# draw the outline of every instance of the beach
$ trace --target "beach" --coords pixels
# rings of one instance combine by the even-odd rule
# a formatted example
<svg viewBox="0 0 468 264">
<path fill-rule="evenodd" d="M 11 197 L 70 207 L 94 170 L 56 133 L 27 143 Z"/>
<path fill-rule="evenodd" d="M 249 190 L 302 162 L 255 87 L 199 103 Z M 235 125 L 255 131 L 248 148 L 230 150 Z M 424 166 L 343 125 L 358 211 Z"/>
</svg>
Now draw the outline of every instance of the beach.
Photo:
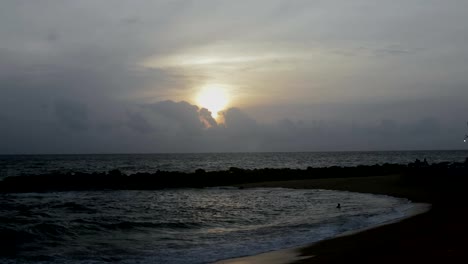
<svg viewBox="0 0 468 264">
<path fill-rule="evenodd" d="M 465 200 L 461 193 L 451 192 L 447 190 L 437 191 L 427 186 L 415 186 L 402 183 L 400 175 L 345 178 L 266 182 L 243 185 L 244 188 L 256 187 L 314 188 L 381 194 L 407 198 L 414 202 L 432 204 L 432 209 L 428 212 L 397 222 L 350 235 L 337 237 L 333 239 L 323 241 L 297 249 L 284 250 L 282 255 L 277 257 L 278 263 L 342 263 L 346 262 L 375 263 L 467 263 L 468 235 L 468 208 L 464 202 Z M 223 262 L 232 264 L 237 263 L 268 263 L 267 254 L 240 259 L 236 262 Z"/>
<path fill-rule="evenodd" d="M 91 247 L 98 260 L 131 260 L 142 255 L 131 251 L 137 244 L 148 248 L 149 256 L 144 260 L 154 264 L 154 257 L 180 263 L 213 263 L 236 264 L 261 263 L 277 264 L 296 263 L 341 263 L 347 261 L 371 263 L 412 262 L 443 263 L 465 263 L 468 240 L 466 194 L 468 162 L 443 162 L 430 164 L 417 160 L 407 165 L 389 164 L 365 166 L 294 169 L 247 169 L 231 168 L 226 171 L 206 171 L 199 169 L 192 173 L 158 171 L 154 173 L 126 175 L 117 170 L 101 173 L 67 173 L 59 172 L 42 175 L 28 175 L 5 178 L 0 184 L 4 197 L 4 213 L 10 214 L 1 253 L 10 258 L 21 257 L 34 262 L 37 255 L 48 256 L 55 252 L 79 251 L 87 261 Z M 323 236 L 313 232 L 315 212 L 304 210 L 319 204 L 332 209 L 331 216 L 340 217 L 355 204 L 367 204 L 357 212 L 360 217 L 359 223 L 370 221 L 370 225 L 359 225 Z M 212 243 L 212 235 L 229 227 L 232 222 L 256 219 L 248 213 L 255 212 L 260 203 L 270 219 L 259 218 L 254 222 L 261 226 L 275 221 L 280 230 L 288 230 L 278 236 L 289 239 L 300 238 L 299 243 L 283 243 L 272 245 L 270 239 L 276 229 L 264 228 L 242 229 L 219 236 L 216 243 Z M 178 241 L 178 248 L 164 244 L 167 239 L 194 234 L 188 241 L 202 241 L 198 231 L 201 227 L 208 231 L 202 253 L 183 249 L 185 240 Z M 418 210 L 409 213 L 396 210 L 398 216 L 379 221 L 371 220 L 372 210 L 381 210 L 393 203 L 382 203 L 386 199 Z M 58 249 L 54 246 L 44 249 L 48 252 L 28 251 L 28 243 L 34 245 L 35 240 L 28 237 L 56 241 L 85 239 L 69 248 Z M 102 234 L 116 234 L 116 239 L 105 244 L 116 250 L 110 257 L 102 256 Z M 27 231 L 17 220 L 18 216 L 32 220 Z M 126 219 L 122 219 L 122 210 L 128 212 L 129 207 L 133 210 Z M 290 223 L 288 219 L 297 214 L 299 222 Z M 162 234 L 160 241 L 145 234 Z M 232 241 L 227 234 L 234 234 L 235 247 L 229 247 Z M 62 260 L 72 259 L 77 254 L 67 254 Z M 292 234 L 293 229 L 298 224 L 304 228 Z M 130 243 L 126 239 L 131 236 L 139 238 Z M 197 219 L 191 219 L 193 211 L 198 213 Z M 177 212 L 188 212 L 187 218 Z M 17 240 L 27 234 L 27 240 Z M 316 200 L 315 194 L 320 194 L 320 201 Z M 157 220 L 154 216 L 169 217 Z M 219 226 L 224 220 L 228 226 Z M 432 210 L 422 213 L 428 206 Z M 337 203 L 341 203 L 341 208 L 336 208 Z M 281 207 L 283 201 L 290 202 Z M 89 247 L 92 242 L 97 246 Z M 122 248 L 129 249 L 128 254 Z M 53 256 L 46 260 L 53 261 Z"/>
</svg>

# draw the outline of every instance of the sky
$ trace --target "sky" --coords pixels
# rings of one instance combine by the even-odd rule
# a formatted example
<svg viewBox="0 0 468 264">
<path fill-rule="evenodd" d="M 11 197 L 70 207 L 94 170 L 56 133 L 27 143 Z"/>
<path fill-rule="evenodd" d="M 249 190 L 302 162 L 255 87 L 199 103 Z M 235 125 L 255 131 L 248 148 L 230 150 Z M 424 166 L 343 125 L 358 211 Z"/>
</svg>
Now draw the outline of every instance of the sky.
<svg viewBox="0 0 468 264">
<path fill-rule="evenodd" d="M 322 0 L 217 0 L 181 1 L 177 0 L 131 1 L 110 0 L 92 1 L 6 0 L 0 2 L 0 154 L 231 152 L 258 151 L 338 151 L 468 149 L 463 139 L 468 130 L 468 1 L 460 0 Z"/>
</svg>

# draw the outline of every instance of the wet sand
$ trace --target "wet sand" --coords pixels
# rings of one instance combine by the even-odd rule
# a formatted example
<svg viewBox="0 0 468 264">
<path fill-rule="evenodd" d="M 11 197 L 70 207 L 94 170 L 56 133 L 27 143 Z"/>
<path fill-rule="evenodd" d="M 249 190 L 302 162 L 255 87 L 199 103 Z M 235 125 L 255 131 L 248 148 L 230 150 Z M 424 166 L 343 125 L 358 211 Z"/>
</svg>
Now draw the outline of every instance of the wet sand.
<svg viewBox="0 0 468 264">
<path fill-rule="evenodd" d="M 286 264 L 297 261 L 306 259 L 312 256 L 302 256 L 301 252 L 301 248 L 293 248 L 291 249 L 286 249 L 268 252 L 252 256 L 248 256 L 219 261 L 213 264 Z"/>
<path fill-rule="evenodd" d="M 448 191 L 440 192 L 426 186 L 408 185 L 401 182 L 399 175 L 386 176 L 304 180 L 288 181 L 265 182 L 242 185 L 247 188 L 256 187 L 315 188 L 322 189 L 341 190 L 388 195 L 407 198 L 415 202 L 432 203 L 432 209 L 428 212 L 394 223 L 377 227 L 372 229 L 323 241 L 301 248 L 272 252 L 255 256 L 231 260 L 219 263 L 239 264 L 256 263 L 406 263 L 468 263 L 468 208 L 465 195 L 454 195 Z"/>
</svg>

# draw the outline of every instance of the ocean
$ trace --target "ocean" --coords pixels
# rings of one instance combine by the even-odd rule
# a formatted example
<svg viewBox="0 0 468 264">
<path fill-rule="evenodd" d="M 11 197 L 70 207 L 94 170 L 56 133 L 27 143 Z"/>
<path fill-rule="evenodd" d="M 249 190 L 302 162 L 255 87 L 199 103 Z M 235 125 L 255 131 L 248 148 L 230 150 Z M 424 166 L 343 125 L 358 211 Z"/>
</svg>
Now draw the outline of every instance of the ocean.
<svg viewBox="0 0 468 264">
<path fill-rule="evenodd" d="M 215 261 L 303 245 L 339 235 L 345 232 L 377 225 L 403 217 L 415 205 L 405 199 L 379 195 L 321 190 L 297 190 L 277 188 L 240 189 L 220 186 L 215 188 L 154 190 L 150 191 L 120 190 L 52 192 L 44 193 L 0 193 L 0 263 L 109 263 L 211 263 Z M 425 158 L 430 162 L 463 162 L 468 155 L 468 151 L 416 151 L 412 152 L 341 152 L 319 153 L 270 153 L 115 155 L 44 155 L 0 156 L 0 168 L 2 177 L 24 174 L 38 174 L 56 171 L 78 171 L 91 172 L 118 169 L 128 174 L 136 172 L 153 172 L 157 170 L 184 171 L 190 172 L 200 168 L 208 170 L 222 170 L 230 167 L 249 168 L 294 168 L 367 165 L 389 163 L 406 163 Z M 342 206 L 335 208 L 339 202 Z"/>
<path fill-rule="evenodd" d="M 437 162 L 463 162 L 468 156 L 468 150 L 458 150 L 456 151 L 390 151 L 368 152 L 304 152 L 282 153 L 208 153 L 186 154 L 132 154 L 72 155 L 0 155 L 0 179 L 10 176 L 17 176 L 23 174 L 41 174 L 53 172 L 105 172 L 116 169 L 126 174 L 131 174 L 139 172 L 173 171 L 192 172 L 200 168 L 207 171 L 226 170 L 232 167 L 248 169 L 261 168 L 293 168 L 304 169 L 308 167 L 351 166 L 391 163 L 405 164 L 426 158 L 430 163 Z"/>
<path fill-rule="evenodd" d="M 297 246 L 332 237 L 344 232 L 374 225 L 404 216 L 405 211 L 413 205 L 404 199 L 356 193 L 320 190 L 260 189 L 209 188 L 148 191 L 105 191 L 83 192 L 3 194 L 0 203 L 0 236 L 3 243 L 0 256 L 0 263 L 111 263 L 209 263 L 219 260 Z M 342 205 L 341 209 L 336 208 L 337 203 Z"/>
</svg>

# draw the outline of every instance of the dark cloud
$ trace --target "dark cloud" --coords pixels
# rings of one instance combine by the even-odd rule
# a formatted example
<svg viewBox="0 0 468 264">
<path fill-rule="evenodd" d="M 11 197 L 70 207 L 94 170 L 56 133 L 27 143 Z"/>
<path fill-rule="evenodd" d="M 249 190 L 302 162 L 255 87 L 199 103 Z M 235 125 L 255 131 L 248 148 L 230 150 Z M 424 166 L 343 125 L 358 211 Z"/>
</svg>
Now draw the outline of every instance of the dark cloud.
<svg viewBox="0 0 468 264">
<path fill-rule="evenodd" d="M 104 118 L 78 101 L 64 100 L 55 103 L 53 110 L 56 120 L 43 117 L 43 120 L 17 120 L 5 117 L 1 118 L 3 129 L 0 135 L 6 153 L 89 153 L 130 152 L 134 153 L 173 152 L 276 151 L 316 151 L 339 150 L 385 150 L 412 149 L 457 148 L 460 144 L 464 130 L 457 135 L 442 133 L 447 130 L 455 131 L 453 124 L 443 122 L 433 117 L 413 120 L 409 122 L 401 122 L 391 119 L 385 119 L 378 121 L 332 121 L 284 119 L 269 123 L 258 122 L 239 108 L 232 108 L 220 113 L 226 123 L 218 124 L 209 115 L 207 110 L 185 102 L 164 101 L 137 107 L 111 122 L 107 121 L 112 129 L 102 130 L 99 125 L 105 123 Z"/>
<path fill-rule="evenodd" d="M 126 17 L 128 18 L 124 18 L 121 20 L 124 24 L 128 24 L 131 25 L 141 23 L 141 20 L 137 17 Z"/>
<path fill-rule="evenodd" d="M 250 131 L 256 129 L 257 125 L 256 121 L 250 117 L 245 113 L 238 108 L 231 108 L 227 110 L 222 112 L 221 114 L 223 117 L 225 126 L 229 129 L 240 131 Z"/>
<path fill-rule="evenodd" d="M 161 122 L 160 126 L 169 128 L 172 127 L 182 131 L 186 131 L 189 133 L 197 133 L 204 128 L 204 125 L 200 119 L 199 112 L 199 108 L 184 101 L 178 102 L 168 100 L 152 104 L 147 106 L 153 113 L 161 117 Z"/>
<path fill-rule="evenodd" d="M 140 113 L 128 113 L 127 116 L 128 118 L 126 124 L 128 127 L 138 132 L 145 134 L 153 132 L 154 130 L 153 126 L 149 123 L 147 119 L 143 117 Z"/>
<path fill-rule="evenodd" d="M 47 40 L 50 42 L 54 42 L 59 40 L 60 36 L 57 32 L 53 31 L 47 34 Z"/>
<path fill-rule="evenodd" d="M 204 125 L 204 126 L 208 128 L 212 127 L 216 127 L 218 125 L 216 121 L 212 116 L 212 113 L 208 110 L 205 108 L 201 108 L 199 111 L 199 115 L 200 119 Z"/>
<path fill-rule="evenodd" d="M 54 107 L 54 111 L 58 121 L 62 126 L 74 131 L 79 131 L 87 129 L 89 125 L 88 112 L 86 106 L 82 103 L 70 100 L 62 100 L 64 101 L 59 101 L 55 103 Z"/>
</svg>

